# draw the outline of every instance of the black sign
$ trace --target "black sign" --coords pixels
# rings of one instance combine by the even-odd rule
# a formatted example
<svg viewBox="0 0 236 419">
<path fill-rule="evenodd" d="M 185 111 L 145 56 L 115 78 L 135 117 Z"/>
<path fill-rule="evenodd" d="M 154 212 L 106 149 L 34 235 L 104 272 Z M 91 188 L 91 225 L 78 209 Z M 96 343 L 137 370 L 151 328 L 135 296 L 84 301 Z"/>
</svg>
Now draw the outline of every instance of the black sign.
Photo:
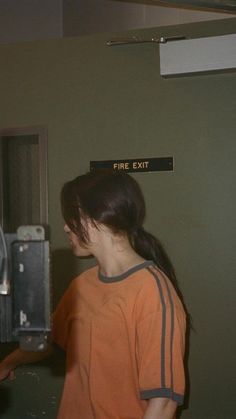
<svg viewBox="0 0 236 419">
<path fill-rule="evenodd" d="M 173 171 L 173 157 L 160 157 L 158 158 L 146 158 L 132 159 L 116 160 L 94 161 L 90 161 L 90 170 L 107 169 L 111 169 L 120 171 L 133 172 L 141 172 L 164 171 Z"/>
</svg>

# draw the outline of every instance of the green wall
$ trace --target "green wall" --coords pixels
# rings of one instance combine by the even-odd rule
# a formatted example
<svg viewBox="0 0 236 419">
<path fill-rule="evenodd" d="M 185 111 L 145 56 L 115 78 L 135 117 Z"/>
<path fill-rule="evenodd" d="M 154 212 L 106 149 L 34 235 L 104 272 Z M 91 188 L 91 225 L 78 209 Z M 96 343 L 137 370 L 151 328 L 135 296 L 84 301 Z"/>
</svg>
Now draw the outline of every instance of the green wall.
<svg viewBox="0 0 236 419">
<path fill-rule="evenodd" d="M 181 419 L 236 419 L 235 388 L 236 384 L 235 363 L 236 344 L 235 331 L 235 293 L 236 289 L 235 228 L 236 199 L 235 194 L 236 156 L 236 73 L 165 79 L 160 78 L 158 47 L 152 44 L 108 48 L 105 43 L 112 35 L 95 36 L 0 46 L 0 129 L 36 125 L 48 127 L 49 219 L 51 229 L 54 293 L 56 302 L 76 270 L 82 270 L 87 264 L 80 261 L 76 263 L 68 251 L 62 228 L 63 224 L 60 212 L 59 199 L 60 188 L 65 181 L 89 169 L 89 160 L 122 159 L 147 157 L 174 156 L 175 172 L 134 174 L 144 189 L 148 211 L 146 226 L 163 241 L 176 267 L 180 285 L 192 318 L 194 328 L 190 337 L 189 365 L 190 389 Z M 0 414 L 4 419 L 55 418 L 59 398 L 63 382 L 63 356 L 59 352 L 53 360 L 42 365 L 18 368 L 16 381 L 3 383 L 0 388 Z M 205 36 L 236 32 L 236 19 L 130 32 L 130 34 L 149 37 L 163 35 Z M 5 345 L 1 345 L 2 356 L 9 348 Z"/>
</svg>

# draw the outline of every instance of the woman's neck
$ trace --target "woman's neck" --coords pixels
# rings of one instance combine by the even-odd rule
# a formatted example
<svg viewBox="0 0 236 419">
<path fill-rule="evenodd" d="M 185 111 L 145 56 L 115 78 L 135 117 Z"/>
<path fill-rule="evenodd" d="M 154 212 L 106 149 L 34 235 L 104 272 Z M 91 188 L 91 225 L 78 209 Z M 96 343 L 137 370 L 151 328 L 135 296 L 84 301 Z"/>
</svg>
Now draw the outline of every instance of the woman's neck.
<svg viewBox="0 0 236 419">
<path fill-rule="evenodd" d="M 135 252 L 126 236 L 113 236 L 115 235 L 107 236 L 100 239 L 99 245 L 95 248 L 93 253 L 97 260 L 101 271 L 104 275 L 109 277 L 114 276 L 120 275 L 122 274 L 131 268 L 145 261 L 143 258 Z"/>
<path fill-rule="evenodd" d="M 136 254 L 135 254 L 131 257 L 119 258 L 113 257 L 106 260 L 103 259 L 102 261 L 97 259 L 100 269 L 101 273 L 105 276 L 110 277 L 122 275 L 124 273 L 135 266 L 145 261 L 144 260 L 143 258 Z"/>
</svg>

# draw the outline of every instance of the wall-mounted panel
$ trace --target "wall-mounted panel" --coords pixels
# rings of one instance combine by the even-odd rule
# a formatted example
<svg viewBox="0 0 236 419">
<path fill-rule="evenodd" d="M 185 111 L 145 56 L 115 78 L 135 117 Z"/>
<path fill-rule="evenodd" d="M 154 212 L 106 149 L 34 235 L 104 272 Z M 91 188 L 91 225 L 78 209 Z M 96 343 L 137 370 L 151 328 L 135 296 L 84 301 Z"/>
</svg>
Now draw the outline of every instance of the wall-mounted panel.
<svg viewBox="0 0 236 419">
<path fill-rule="evenodd" d="M 161 76 L 166 77 L 184 75 L 209 72 L 230 71 L 236 70 L 236 34 L 220 36 L 194 39 L 188 39 L 168 42 L 164 44 L 160 44 L 160 70 Z"/>
</svg>

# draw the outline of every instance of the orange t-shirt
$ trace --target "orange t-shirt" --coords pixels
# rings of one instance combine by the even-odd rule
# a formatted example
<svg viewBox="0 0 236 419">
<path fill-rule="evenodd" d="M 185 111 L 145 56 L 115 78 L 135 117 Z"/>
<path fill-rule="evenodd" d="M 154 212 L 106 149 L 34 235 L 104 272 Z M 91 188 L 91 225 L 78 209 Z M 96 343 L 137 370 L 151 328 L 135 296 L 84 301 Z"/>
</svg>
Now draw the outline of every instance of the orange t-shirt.
<svg viewBox="0 0 236 419">
<path fill-rule="evenodd" d="M 63 392 L 59 410 L 58 419 L 142 419 L 149 399 L 156 397 L 170 398 L 180 405 L 183 401 L 185 383 L 183 362 L 185 334 L 185 314 L 181 303 L 170 281 L 152 262 L 147 261 L 116 277 L 106 277 L 101 274 L 97 266 L 86 271 L 71 283 L 55 311 L 53 325 L 54 341 L 67 351 L 66 373 Z"/>
</svg>

